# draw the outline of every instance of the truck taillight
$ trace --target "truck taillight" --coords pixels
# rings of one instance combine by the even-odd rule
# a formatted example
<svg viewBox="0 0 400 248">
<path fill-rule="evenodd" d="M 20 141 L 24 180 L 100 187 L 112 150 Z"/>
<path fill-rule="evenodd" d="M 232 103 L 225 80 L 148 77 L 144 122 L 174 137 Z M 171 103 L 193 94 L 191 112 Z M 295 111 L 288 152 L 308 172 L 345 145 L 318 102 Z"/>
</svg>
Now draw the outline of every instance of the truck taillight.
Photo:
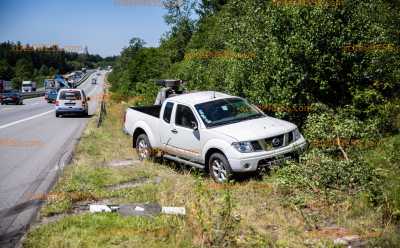
<svg viewBox="0 0 400 248">
<path fill-rule="evenodd" d="M 59 101 L 56 101 L 55 104 L 57 106 L 59 106 Z"/>
<path fill-rule="evenodd" d="M 126 110 L 123 117 L 123 123 L 127 122 L 126 121 Z"/>
</svg>

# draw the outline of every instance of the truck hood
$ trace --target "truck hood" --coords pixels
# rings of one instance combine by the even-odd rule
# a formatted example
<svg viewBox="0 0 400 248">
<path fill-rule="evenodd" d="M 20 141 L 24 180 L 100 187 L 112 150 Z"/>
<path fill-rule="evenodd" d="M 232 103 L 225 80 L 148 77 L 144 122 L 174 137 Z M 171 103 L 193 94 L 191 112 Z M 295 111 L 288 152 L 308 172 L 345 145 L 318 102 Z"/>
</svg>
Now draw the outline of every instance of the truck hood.
<svg viewBox="0 0 400 248">
<path fill-rule="evenodd" d="M 249 141 L 262 139 L 278 135 L 289 132 L 296 128 L 296 125 L 289 122 L 267 116 L 267 117 L 249 120 L 231 124 L 225 125 L 218 127 L 212 128 L 213 131 L 230 137 L 239 141 Z"/>
</svg>

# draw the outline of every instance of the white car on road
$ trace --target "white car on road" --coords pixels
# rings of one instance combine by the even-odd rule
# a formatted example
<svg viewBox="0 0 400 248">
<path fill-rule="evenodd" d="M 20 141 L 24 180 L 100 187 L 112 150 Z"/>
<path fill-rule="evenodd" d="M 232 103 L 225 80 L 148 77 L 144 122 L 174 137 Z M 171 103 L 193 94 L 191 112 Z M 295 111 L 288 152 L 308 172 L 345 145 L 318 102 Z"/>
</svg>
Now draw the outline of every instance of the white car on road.
<svg viewBox="0 0 400 248">
<path fill-rule="evenodd" d="M 185 94 L 168 98 L 160 105 L 128 108 L 125 115 L 124 130 L 133 137 L 133 146 L 137 151 L 139 159 L 143 160 L 157 154 L 171 160 L 207 170 L 216 182 L 226 182 L 234 173 L 253 172 L 258 171 L 296 156 L 307 147 L 307 142 L 294 124 L 268 116 L 256 107 L 248 103 L 245 99 L 217 92 L 208 91 Z"/>
<path fill-rule="evenodd" d="M 88 101 L 90 101 L 90 97 L 86 97 L 85 92 L 81 89 L 61 89 L 58 93 L 57 98 L 55 104 L 55 114 L 57 118 L 61 115 L 75 114 L 84 115 L 88 115 Z"/>
</svg>

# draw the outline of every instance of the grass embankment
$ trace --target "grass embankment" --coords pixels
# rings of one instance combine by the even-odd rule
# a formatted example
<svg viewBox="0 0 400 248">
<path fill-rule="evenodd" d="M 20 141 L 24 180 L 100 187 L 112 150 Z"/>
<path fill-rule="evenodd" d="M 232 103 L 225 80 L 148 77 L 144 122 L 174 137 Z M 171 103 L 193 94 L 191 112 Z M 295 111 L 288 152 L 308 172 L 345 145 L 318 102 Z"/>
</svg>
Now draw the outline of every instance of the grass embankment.
<svg viewBox="0 0 400 248">
<path fill-rule="evenodd" d="M 382 223 L 380 211 L 376 211 L 361 197 L 344 196 L 340 202 L 333 203 L 316 194 L 303 194 L 301 206 L 287 200 L 287 191 L 284 195 L 279 185 L 281 178 L 275 172 L 261 180 L 251 180 L 224 186 L 215 184 L 211 179 L 196 171 L 185 169 L 172 165 L 147 162 L 118 167 L 103 166 L 113 160 L 135 159 L 136 155 L 132 148 L 130 137 L 121 132 L 122 116 L 127 103 L 107 102 L 108 114 L 100 128 L 96 128 L 95 118 L 92 118 L 79 143 L 72 164 L 66 168 L 63 175 L 47 199 L 47 204 L 41 209 L 41 217 L 44 223 L 48 217 L 61 214 L 65 215 L 57 221 L 41 225 L 31 230 L 24 242 L 24 247 L 202 247 L 333 247 L 333 240 L 338 237 L 353 235 L 358 235 L 369 242 L 382 247 L 394 245 L 396 232 L 395 227 L 392 223 Z M 75 205 L 103 201 L 115 204 L 122 203 L 159 203 L 164 206 L 186 206 L 187 216 L 160 215 L 153 217 L 123 217 L 115 213 L 105 213 L 93 214 L 87 213 L 73 214 Z M 111 186 L 128 182 L 143 182 L 128 188 L 116 188 Z M 376 150 L 369 152 L 371 160 L 381 156 L 385 151 Z M 400 140 L 398 136 L 388 141 Z M 385 161 L 374 161 L 381 164 Z"/>
</svg>

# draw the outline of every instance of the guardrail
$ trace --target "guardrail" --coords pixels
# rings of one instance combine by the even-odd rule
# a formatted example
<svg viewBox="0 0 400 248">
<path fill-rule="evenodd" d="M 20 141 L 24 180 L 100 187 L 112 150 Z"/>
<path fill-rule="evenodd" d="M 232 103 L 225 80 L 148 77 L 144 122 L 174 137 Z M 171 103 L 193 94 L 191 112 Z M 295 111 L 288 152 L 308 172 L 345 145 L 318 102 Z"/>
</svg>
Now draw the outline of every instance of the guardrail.
<svg viewBox="0 0 400 248">
<path fill-rule="evenodd" d="M 104 119 L 107 114 L 106 105 L 106 101 L 105 103 L 106 99 L 105 100 L 106 93 L 106 89 L 104 89 L 104 94 L 103 92 L 102 99 L 100 105 L 100 109 L 97 121 L 97 127 L 98 129 L 101 125 Z"/>
<path fill-rule="evenodd" d="M 88 72 L 77 82 L 76 86 L 80 86 L 85 80 L 89 78 L 89 76 L 93 74 L 95 70 L 88 70 Z"/>
<path fill-rule="evenodd" d="M 45 91 L 43 90 L 39 91 L 31 92 L 22 92 L 21 95 L 23 98 L 24 99 L 32 98 L 42 96 L 45 94 Z"/>
<path fill-rule="evenodd" d="M 44 96 L 45 92 L 44 88 L 40 88 L 43 90 L 39 90 L 34 92 L 22 92 L 21 95 L 23 98 L 24 99 L 32 98 L 37 97 Z M 92 73 L 93 75 L 94 70 L 90 70 L 92 71 L 88 71 L 76 84 L 76 86 L 80 86 Z"/>
</svg>

